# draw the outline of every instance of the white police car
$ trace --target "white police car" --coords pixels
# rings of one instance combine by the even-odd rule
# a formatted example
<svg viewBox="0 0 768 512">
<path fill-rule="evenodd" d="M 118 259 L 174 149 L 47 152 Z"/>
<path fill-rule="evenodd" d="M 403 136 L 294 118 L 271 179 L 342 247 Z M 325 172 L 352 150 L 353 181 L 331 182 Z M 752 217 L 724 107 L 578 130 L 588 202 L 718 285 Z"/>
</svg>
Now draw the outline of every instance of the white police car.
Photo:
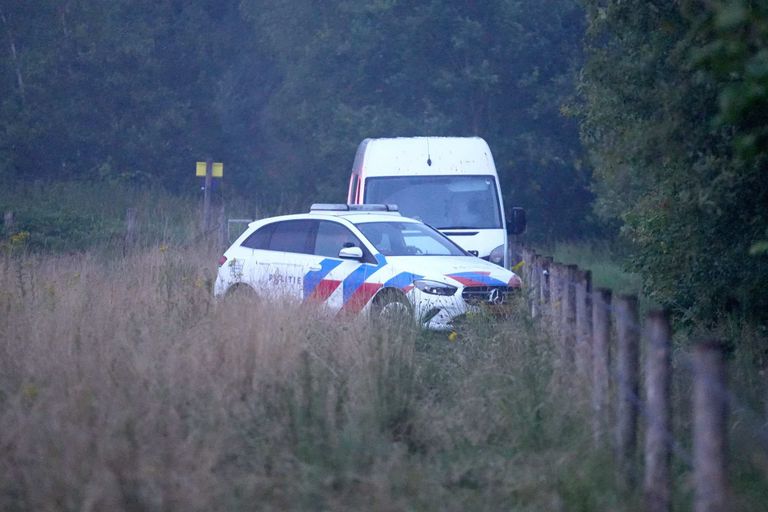
<svg viewBox="0 0 768 512">
<path fill-rule="evenodd" d="M 378 205 L 314 204 L 309 213 L 267 218 L 253 222 L 220 258 L 214 294 L 220 297 L 243 287 L 263 298 L 290 297 L 300 301 L 321 303 L 337 314 L 367 312 L 385 319 L 406 313 L 424 327 L 437 330 L 449 330 L 457 319 L 469 312 L 478 311 L 483 303 L 493 308 L 504 305 L 521 285 L 520 279 L 513 272 L 469 254 L 439 232 L 419 221 L 401 216 L 394 205 Z"/>
</svg>

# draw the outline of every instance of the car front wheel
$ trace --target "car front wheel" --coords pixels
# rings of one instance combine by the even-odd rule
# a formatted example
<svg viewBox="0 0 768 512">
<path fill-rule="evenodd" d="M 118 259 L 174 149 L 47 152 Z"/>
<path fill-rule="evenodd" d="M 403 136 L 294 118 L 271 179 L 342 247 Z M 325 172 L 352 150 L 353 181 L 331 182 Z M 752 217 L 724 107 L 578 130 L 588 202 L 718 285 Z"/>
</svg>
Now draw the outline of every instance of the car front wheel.
<svg viewBox="0 0 768 512">
<path fill-rule="evenodd" d="M 410 303 L 406 297 L 400 293 L 395 291 L 385 291 L 377 296 L 374 301 L 371 313 L 373 321 L 382 327 L 395 326 L 409 326 L 413 324 L 413 311 Z"/>
</svg>

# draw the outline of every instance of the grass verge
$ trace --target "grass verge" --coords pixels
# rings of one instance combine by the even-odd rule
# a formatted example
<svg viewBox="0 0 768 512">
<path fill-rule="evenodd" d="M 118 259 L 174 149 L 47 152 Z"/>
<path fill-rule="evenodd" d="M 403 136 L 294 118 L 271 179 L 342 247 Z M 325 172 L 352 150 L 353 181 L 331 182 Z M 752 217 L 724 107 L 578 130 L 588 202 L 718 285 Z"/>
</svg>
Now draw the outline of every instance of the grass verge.
<svg viewBox="0 0 768 512">
<path fill-rule="evenodd" d="M 0 262 L 0 507 L 4 510 L 527 510 L 639 510 L 637 491 L 623 492 L 614 484 L 610 450 L 594 447 L 589 430 L 588 396 L 583 384 L 567 381 L 549 337 L 518 308 L 503 322 L 481 317 L 471 319 L 454 342 L 444 335 L 405 329 L 375 330 L 362 318 L 338 320 L 320 309 L 291 303 L 271 304 L 239 298 L 216 302 L 211 297 L 212 264 L 219 255 L 204 247 L 194 251 L 164 244 L 115 257 L 102 253 L 6 255 Z M 763 488 L 751 469 L 749 487 Z"/>
</svg>

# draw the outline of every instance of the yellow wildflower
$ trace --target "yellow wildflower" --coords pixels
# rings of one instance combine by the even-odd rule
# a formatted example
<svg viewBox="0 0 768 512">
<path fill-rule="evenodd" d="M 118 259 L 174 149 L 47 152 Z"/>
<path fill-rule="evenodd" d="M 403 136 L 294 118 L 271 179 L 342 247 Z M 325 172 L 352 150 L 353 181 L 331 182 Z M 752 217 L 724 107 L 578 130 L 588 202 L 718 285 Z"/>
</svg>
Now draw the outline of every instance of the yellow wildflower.
<svg viewBox="0 0 768 512">
<path fill-rule="evenodd" d="M 38 387 L 33 384 L 28 384 L 22 387 L 22 393 L 25 399 L 30 400 L 34 400 L 38 396 L 39 392 Z"/>
</svg>

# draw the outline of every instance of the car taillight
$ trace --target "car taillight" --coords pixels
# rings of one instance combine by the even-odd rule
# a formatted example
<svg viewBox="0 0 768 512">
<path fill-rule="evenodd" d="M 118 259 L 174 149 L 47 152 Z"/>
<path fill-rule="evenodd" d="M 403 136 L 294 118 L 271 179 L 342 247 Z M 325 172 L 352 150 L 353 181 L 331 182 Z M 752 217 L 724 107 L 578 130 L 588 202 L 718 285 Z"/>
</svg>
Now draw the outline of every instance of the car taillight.
<svg viewBox="0 0 768 512">
<path fill-rule="evenodd" d="M 223 255 L 219 258 L 218 262 L 218 266 L 223 266 L 227 261 L 227 257 L 224 255 Z"/>
</svg>

